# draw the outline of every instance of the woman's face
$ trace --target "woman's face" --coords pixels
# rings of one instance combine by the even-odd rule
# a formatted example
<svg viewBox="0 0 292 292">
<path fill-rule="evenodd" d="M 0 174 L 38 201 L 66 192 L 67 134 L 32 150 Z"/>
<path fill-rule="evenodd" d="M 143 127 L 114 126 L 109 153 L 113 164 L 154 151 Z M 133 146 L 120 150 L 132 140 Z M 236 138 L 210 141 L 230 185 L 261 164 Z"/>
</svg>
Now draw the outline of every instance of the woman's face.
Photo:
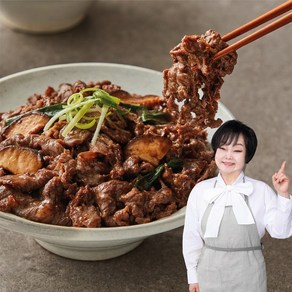
<svg viewBox="0 0 292 292">
<path fill-rule="evenodd" d="M 245 166 L 246 149 L 243 135 L 241 134 L 240 134 L 237 141 L 234 141 L 228 145 L 223 145 L 216 150 L 215 157 L 215 161 L 218 168 L 221 174 L 226 176 L 238 176 Z"/>
</svg>

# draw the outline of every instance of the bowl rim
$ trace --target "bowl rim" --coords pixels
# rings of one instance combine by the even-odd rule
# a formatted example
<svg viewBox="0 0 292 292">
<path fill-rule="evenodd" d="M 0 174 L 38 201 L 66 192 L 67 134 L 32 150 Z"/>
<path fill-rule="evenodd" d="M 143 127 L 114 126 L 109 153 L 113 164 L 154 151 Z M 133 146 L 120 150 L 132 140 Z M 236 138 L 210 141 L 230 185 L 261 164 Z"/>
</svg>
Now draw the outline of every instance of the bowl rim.
<svg viewBox="0 0 292 292">
<path fill-rule="evenodd" d="M 127 226 L 107 227 L 97 227 L 93 228 L 81 227 L 64 226 L 42 223 L 29 220 L 18 216 L 14 214 L 0 211 L 0 227 L 6 229 L 27 235 L 33 236 L 35 238 L 52 238 L 61 236 L 66 239 L 70 239 L 70 241 L 96 241 L 119 240 L 133 238 L 142 238 L 172 230 L 181 227 L 184 222 L 185 211 L 186 207 L 184 207 L 169 216 L 147 223 Z M 169 228 L 169 224 L 171 224 L 171 228 Z"/>
<path fill-rule="evenodd" d="M 142 67 L 135 65 L 125 64 L 110 62 L 79 62 L 73 63 L 75 62 L 71 63 L 67 63 L 55 64 L 43 66 L 27 69 L 4 76 L 0 78 L 0 83 L 7 81 L 14 78 L 19 77 L 30 74 L 38 73 L 44 71 L 59 69 L 63 69 L 73 67 L 79 68 L 84 67 L 102 67 L 113 68 L 132 69 L 143 72 L 148 72 L 152 74 L 161 75 L 162 71 L 155 70 L 150 68 Z"/>
</svg>

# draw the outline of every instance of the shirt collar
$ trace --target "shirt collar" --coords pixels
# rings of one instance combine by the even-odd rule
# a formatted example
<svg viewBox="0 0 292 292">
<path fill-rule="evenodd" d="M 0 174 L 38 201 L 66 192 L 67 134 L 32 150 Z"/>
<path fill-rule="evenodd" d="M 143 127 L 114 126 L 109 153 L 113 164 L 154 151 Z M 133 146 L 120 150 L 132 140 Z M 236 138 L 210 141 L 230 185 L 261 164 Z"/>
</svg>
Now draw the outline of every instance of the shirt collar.
<svg viewBox="0 0 292 292">
<path fill-rule="evenodd" d="M 226 184 L 223 178 L 222 177 L 221 173 L 219 171 L 218 177 L 217 175 L 216 187 L 217 185 L 221 187 L 226 186 Z M 241 172 L 234 182 L 233 183 L 232 185 L 237 185 L 235 184 L 240 183 L 244 181 L 245 175 L 243 171 L 241 171 Z"/>
</svg>

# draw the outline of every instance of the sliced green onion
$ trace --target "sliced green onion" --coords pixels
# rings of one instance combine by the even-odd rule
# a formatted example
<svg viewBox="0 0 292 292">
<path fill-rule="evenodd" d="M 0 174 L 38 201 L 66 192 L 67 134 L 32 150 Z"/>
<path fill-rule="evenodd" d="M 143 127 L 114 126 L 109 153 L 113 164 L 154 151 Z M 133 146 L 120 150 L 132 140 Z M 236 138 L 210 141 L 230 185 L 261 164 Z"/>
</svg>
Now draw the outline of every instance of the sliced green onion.
<svg viewBox="0 0 292 292">
<path fill-rule="evenodd" d="M 106 116 L 107 112 L 109 108 L 108 106 L 104 105 L 101 110 L 101 114 L 96 128 L 95 132 L 91 141 L 92 144 L 95 144 L 97 140 L 101 127 Z"/>
<path fill-rule="evenodd" d="M 93 93 L 93 96 L 99 100 L 103 105 L 108 105 L 106 106 L 115 108 L 119 105 L 120 101 L 120 99 L 116 97 L 109 95 L 106 91 L 102 90 L 98 90 Z"/>
<path fill-rule="evenodd" d="M 72 94 L 68 99 L 67 102 L 67 106 L 68 106 L 79 103 L 82 101 L 83 101 L 83 95 L 79 93 L 74 93 L 76 94 Z"/>
<path fill-rule="evenodd" d="M 85 104 L 83 106 L 69 123 L 65 128 L 63 132 L 62 131 L 62 136 L 64 136 L 65 137 L 74 127 L 82 118 L 86 113 L 89 108 L 95 103 L 93 102 Z"/>
<path fill-rule="evenodd" d="M 100 112 L 98 112 L 98 114 L 94 116 L 88 116 L 84 115 L 82 119 L 86 121 L 90 121 L 98 119 L 100 115 Z"/>
<path fill-rule="evenodd" d="M 90 122 L 86 123 L 77 123 L 76 126 L 77 128 L 85 130 L 85 129 L 89 129 L 95 125 L 96 121 L 96 119 L 92 119 Z"/>
<path fill-rule="evenodd" d="M 71 111 L 76 108 L 79 108 L 81 106 L 88 104 L 88 103 L 93 104 L 93 100 L 88 100 L 90 101 L 85 101 L 79 104 L 69 107 L 65 108 L 54 115 L 48 122 L 45 126 L 44 129 L 44 131 L 48 130 L 60 117 Z"/>
<path fill-rule="evenodd" d="M 47 123 L 44 128 L 44 131 L 48 130 L 58 119 L 71 110 L 70 108 L 66 108 L 62 110 L 53 116 Z"/>
</svg>

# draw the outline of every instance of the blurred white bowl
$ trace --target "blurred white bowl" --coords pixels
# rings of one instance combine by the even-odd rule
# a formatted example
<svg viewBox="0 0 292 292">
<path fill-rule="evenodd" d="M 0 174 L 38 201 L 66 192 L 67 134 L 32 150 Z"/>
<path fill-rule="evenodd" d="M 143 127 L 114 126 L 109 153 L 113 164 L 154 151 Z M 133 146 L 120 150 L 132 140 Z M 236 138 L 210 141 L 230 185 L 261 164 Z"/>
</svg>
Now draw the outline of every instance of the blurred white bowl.
<svg viewBox="0 0 292 292">
<path fill-rule="evenodd" d="M 19 30 L 32 33 L 53 33 L 67 30 L 77 25 L 83 20 L 92 4 L 93 0 L 0 0 L 0 21 L 7 26 L 13 29 Z"/>
<path fill-rule="evenodd" d="M 168 231 L 182 226 L 184 222 L 185 208 L 182 209 L 168 217 L 152 222 L 139 225 L 124 227 L 92 228 L 85 228 L 65 227 L 38 223 L 21 218 L 11 214 L 0 212 L 0 227 L 34 237 L 38 243 L 46 249 L 54 253 L 64 257 L 80 260 L 102 260 L 116 257 L 126 253 L 138 246 L 144 239 L 150 236 Z M 57 65 L 33 69 L 11 75 L 0 79 L 0 112 L 7 111 L 25 103 L 27 97 L 35 93 L 42 93 L 49 85 L 57 88 L 59 84 L 65 82 L 72 83 L 77 80 L 81 80 L 87 82 L 109 80 L 116 84 L 121 85 L 123 89 L 132 93 L 161 95 L 163 84 L 162 73 L 157 71 L 128 65 L 124 65 L 103 63 L 78 63 L 72 64 Z M 232 115 L 225 106 L 220 103 L 217 115 L 224 121 L 233 119 Z M 210 139 L 214 130 L 209 132 L 209 139 Z"/>
</svg>

